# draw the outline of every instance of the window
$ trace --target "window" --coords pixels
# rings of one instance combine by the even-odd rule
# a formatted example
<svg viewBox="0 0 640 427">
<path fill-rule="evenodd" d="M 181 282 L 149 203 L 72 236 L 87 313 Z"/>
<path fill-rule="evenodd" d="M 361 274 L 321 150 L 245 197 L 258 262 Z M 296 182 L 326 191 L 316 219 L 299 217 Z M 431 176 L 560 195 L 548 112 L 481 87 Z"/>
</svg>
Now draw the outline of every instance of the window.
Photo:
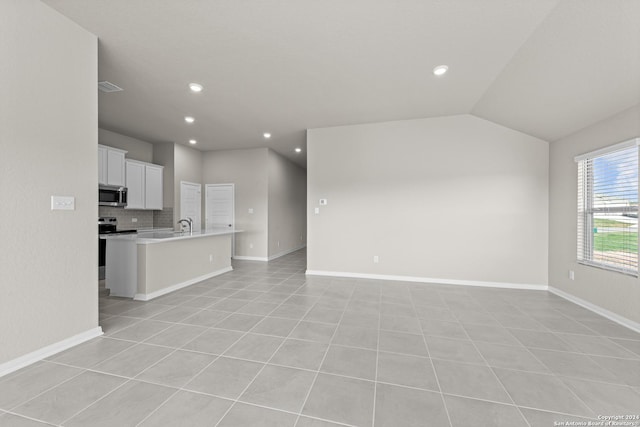
<svg viewBox="0 0 640 427">
<path fill-rule="evenodd" d="M 638 270 L 638 148 L 640 138 L 632 140 L 576 157 L 578 165 L 578 239 L 577 256 L 580 263 L 637 276 Z"/>
</svg>

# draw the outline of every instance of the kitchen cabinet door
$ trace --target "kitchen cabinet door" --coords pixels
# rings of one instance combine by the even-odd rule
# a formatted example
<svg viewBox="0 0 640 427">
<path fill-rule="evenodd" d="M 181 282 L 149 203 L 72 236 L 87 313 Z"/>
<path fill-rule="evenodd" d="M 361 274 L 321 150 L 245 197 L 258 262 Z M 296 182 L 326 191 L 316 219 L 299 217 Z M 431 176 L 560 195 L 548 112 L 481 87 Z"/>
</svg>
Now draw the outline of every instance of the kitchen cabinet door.
<svg viewBox="0 0 640 427">
<path fill-rule="evenodd" d="M 146 164 L 128 160 L 125 162 L 126 168 L 126 186 L 128 190 L 127 194 L 128 198 L 127 209 L 145 209 L 145 165 Z"/>
<path fill-rule="evenodd" d="M 162 210 L 163 206 L 163 167 L 155 165 L 147 164 L 145 168 L 145 209 Z"/>
<path fill-rule="evenodd" d="M 107 152 L 107 184 L 112 185 L 125 186 L 125 152 L 124 151 L 108 149 Z"/>
<path fill-rule="evenodd" d="M 107 148 L 99 146 L 98 149 L 98 180 L 99 184 L 107 184 Z"/>
</svg>

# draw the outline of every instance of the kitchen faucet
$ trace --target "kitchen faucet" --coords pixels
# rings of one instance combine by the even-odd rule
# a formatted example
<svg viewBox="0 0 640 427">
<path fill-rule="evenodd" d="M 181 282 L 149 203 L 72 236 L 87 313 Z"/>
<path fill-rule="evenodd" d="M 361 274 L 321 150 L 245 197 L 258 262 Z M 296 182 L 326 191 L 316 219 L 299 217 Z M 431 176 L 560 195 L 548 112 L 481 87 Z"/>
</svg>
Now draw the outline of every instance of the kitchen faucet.
<svg viewBox="0 0 640 427">
<path fill-rule="evenodd" d="M 180 219 L 177 223 L 181 225 L 182 228 L 183 223 L 186 223 L 188 225 L 189 229 L 189 233 L 192 234 L 192 232 L 193 220 L 189 217 L 188 217 L 184 219 Z"/>
</svg>

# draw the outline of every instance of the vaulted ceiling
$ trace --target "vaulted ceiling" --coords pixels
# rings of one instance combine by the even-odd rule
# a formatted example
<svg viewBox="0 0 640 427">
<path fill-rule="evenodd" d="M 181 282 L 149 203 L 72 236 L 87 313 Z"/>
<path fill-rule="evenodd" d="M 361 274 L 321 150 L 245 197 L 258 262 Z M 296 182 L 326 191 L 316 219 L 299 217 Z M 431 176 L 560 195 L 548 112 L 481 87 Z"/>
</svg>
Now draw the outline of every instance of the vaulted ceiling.
<svg viewBox="0 0 640 427">
<path fill-rule="evenodd" d="M 99 126 L 152 142 L 174 142 L 187 145 L 195 138 L 199 150 L 269 147 L 304 166 L 305 130 L 311 128 L 469 113 L 551 142 L 640 103 L 640 0 L 162 0 L 42 0 L 99 37 L 99 80 L 109 80 L 125 91 L 99 94 Z M 434 66 L 447 64 L 450 70 L 443 78 L 432 75 Z M 202 83 L 204 91 L 195 95 L 188 90 L 189 82 Z M 195 124 L 185 124 L 184 116 L 194 116 Z M 270 140 L 263 139 L 265 131 L 273 134 Z M 301 154 L 294 153 L 295 146 L 304 148 Z"/>
</svg>

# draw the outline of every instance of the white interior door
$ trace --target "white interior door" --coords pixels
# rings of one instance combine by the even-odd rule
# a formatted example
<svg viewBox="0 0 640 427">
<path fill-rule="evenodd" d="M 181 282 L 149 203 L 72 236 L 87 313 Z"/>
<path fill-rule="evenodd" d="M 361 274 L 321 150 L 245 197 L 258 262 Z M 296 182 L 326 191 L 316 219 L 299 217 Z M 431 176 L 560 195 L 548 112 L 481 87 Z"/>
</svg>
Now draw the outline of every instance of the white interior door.
<svg viewBox="0 0 640 427">
<path fill-rule="evenodd" d="M 205 205 L 206 229 L 223 227 L 226 228 L 234 228 L 234 184 L 206 184 L 206 190 Z"/>
<path fill-rule="evenodd" d="M 207 229 L 218 228 L 235 228 L 234 198 L 234 184 L 207 184 L 205 187 L 205 225 Z M 232 257 L 235 253 L 235 234 L 232 237 Z"/>
<path fill-rule="evenodd" d="M 193 220 L 193 230 L 197 231 L 201 230 L 201 184 L 199 184 L 181 181 L 180 186 L 180 211 L 181 219 L 189 217 Z"/>
</svg>

